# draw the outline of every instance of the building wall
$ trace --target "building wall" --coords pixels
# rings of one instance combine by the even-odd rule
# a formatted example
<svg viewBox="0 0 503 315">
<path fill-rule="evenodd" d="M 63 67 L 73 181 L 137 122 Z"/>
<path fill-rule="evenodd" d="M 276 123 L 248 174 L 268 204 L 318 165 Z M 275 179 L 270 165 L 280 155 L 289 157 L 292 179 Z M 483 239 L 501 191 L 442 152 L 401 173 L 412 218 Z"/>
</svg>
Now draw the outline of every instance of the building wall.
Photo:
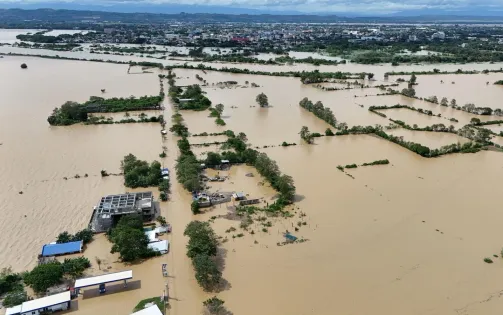
<svg viewBox="0 0 503 315">
<path fill-rule="evenodd" d="M 69 308 L 69 303 L 71 302 L 63 302 L 65 303 L 58 304 L 47 308 L 48 311 L 53 311 L 51 312 L 66 310 Z M 22 312 L 21 315 L 41 315 L 39 314 L 45 310 L 43 309 L 39 309 L 41 310 L 36 310 L 28 312 Z"/>
</svg>

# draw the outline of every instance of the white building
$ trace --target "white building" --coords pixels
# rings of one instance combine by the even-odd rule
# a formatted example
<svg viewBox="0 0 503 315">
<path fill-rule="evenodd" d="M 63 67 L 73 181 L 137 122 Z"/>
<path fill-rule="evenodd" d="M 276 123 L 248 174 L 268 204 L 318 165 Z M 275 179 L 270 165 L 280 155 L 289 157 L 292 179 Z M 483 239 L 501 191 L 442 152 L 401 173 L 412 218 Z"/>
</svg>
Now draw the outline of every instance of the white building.
<svg viewBox="0 0 503 315">
<path fill-rule="evenodd" d="M 162 315 L 162 313 L 155 303 L 154 305 L 147 307 L 142 310 L 139 311 L 132 314 L 130 315 Z"/>
<path fill-rule="evenodd" d="M 66 291 L 61 293 L 34 300 L 24 302 L 21 305 L 15 306 L 11 308 L 7 308 L 6 315 L 38 315 L 43 313 L 66 310 L 70 308 L 70 302 L 71 300 L 70 291 Z"/>
<path fill-rule="evenodd" d="M 152 242 L 148 244 L 148 248 L 152 249 L 152 250 L 161 253 L 159 254 L 164 254 L 168 253 L 169 249 L 169 242 L 166 240 L 159 240 L 161 241 Z"/>
<path fill-rule="evenodd" d="M 444 32 L 437 32 L 433 34 L 431 38 L 433 39 L 437 39 L 444 40 L 446 36 Z"/>
</svg>

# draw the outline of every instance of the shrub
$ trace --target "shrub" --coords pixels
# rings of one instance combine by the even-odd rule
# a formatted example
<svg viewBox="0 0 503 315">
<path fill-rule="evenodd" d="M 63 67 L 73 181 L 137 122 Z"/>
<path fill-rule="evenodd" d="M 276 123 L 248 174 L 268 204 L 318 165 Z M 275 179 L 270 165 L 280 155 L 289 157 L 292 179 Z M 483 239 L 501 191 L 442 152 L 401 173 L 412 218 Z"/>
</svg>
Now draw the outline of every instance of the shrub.
<svg viewBox="0 0 503 315">
<path fill-rule="evenodd" d="M 164 202 L 168 200 L 168 196 L 166 192 L 165 191 L 161 191 L 160 194 L 160 200 Z"/>
<path fill-rule="evenodd" d="M 26 291 L 22 290 L 18 291 L 15 291 L 7 293 L 4 298 L 2 304 L 5 307 L 11 307 L 22 304 L 24 302 L 28 300 L 28 297 Z"/>
<path fill-rule="evenodd" d="M 60 283 L 63 277 L 63 269 L 61 263 L 58 261 L 48 263 L 39 265 L 35 267 L 32 271 L 28 272 L 24 275 L 24 279 L 25 284 L 29 285 L 35 292 L 44 292 L 50 287 Z"/>
<path fill-rule="evenodd" d="M 355 164 L 349 164 L 345 166 L 345 168 L 352 169 L 352 168 L 356 168 L 359 167 Z"/>
<path fill-rule="evenodd" d="M 335 136 L 335 135 L 331 129 L 329 128 L 327 128 L 325 132 L 325 136 Z"/>
<path fill-rule="evenodd" d="M 493 260 L 487 257 L 485 259 L 484 257 L 484 262 L 489 263 L 487 264 L 492 264 L 493 262 Z"/>
<path fill-rule="evenodd" d="M 220 126 L 225 126 L 226 124 L 224 120 L 220 118 L 217 118 L 215 121 L 216 124 Z"/>
<path fill-rule="evenodd" d="M 193 214 L 197 214 L 201 213 L 199 204 L 197 200 L 194 200 L 191 204 L 191 210 Z"/>
</svg>

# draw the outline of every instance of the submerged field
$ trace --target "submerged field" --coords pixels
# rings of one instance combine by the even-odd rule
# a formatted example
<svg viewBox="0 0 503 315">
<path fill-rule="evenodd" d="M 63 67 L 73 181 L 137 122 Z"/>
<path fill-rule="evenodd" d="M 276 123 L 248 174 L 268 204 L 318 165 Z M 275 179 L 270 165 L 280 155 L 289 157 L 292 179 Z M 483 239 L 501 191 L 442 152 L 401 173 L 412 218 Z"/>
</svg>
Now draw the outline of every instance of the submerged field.
<svg viewBox="0 0 503 315">
<path fill-rule="evenodd" d="M 223 204 L 194 216 L 190 210 L 191 195 L 173 178 L 169 201 L 161 204 L 161 212 L 173 226 L 173 233 L 166 237 L 170 242 L 170 254 L 130 266 L 118 262 L 117 254 L 110 254 L 110 242 L 101 234 L 83 252 L 93 262 L 98 255 L 112 271 L 133 269 L 136 283 L 131 289 L 95 298 L 90 290 L 78 300 L 78 314 L 114 313 L 128 315 L 140 299 L 158 295 L 169 286 L 171 314 L 199 314 L 204 300 L 216 294 L 203 292 L 196 282 L 190 260 L 186 255 L 185 227 L 191 220 L 211 220 L 217 234 L 228 240 L 220 245 L 225 261 L 222 275 L 228 284 L 218 295 L 233 314 L 256 314 L 259 302 L 261 314 L 467 314 L 498 314 L 502 306 L 500 277 L 503 273 L 503 261 L 498 256 L 491 265 L 484 263 L 483 258 L 501 254 L 503 234 L 500 229 L 499 180 L 503 174 L 502 153 L 485 150 L 474 154 L 453 154 L 437 158 L 424 158 L 398 145 L 373 135 L 351 135 L 315 138 L 312 145 L 306 144 L 298 135 L 302 126 L 323 134 L 330 125 L 298 105 L 304 96 L 331 109 L 337 119 L 349 126 L 388 125 L 391 119 L 422 127 L 440 123 L 460 129 L 475 116 L 483 121 L 500 119 L 493 116 L 481 116 L 401 96 L 370 96 L 380 92 L 376 88 L 325 91 L 294 78 L 237 74 L 208 71 L 175 69 L 178 85 L 202 84 L 196 74 L 208 83 L 202 89 L 213 104 L 223 103 L 225 126 L 218 126 L 209 111 L 180 111 L 191 134 L 220 133 L 226 130 L 245 133 L 250 146 L 269 155 L 283 172 L 293 177 L 298 192 L 289 218 L 267 217 L 268 227 L 257 221 L 252 224 L 253 234 L 240 228 L 240 222 L 227 215 L 232 204 Z M 0 188 L 1 206 L 0 267 L 12 266 L 18 272 L 33 267 L 42 245 L 51 242 L 63 230 L 74 232 L 86 227 L 93 207 L 102 195 L 131 191 L 123 186 L 123 177 L 100 178 L 101 169 L 118 174 L 122 157 L 129 153 L 150 161 L 157 159 L 166 167 L 174 169 L 178 155 L 177 137 L 169 133 L 166 141 L 161 141 L 159 124 L 74 125 L 67 127 L 50 127 L 46 120 L 52 109 L 68 100 L 82 102 L 106 89 L 105 97 L 157 95 L 159 90 L 158 70 L 143 74 L 140 68 L 133 68 L 130 75 L 125 65 L 5 56 L 0 61 L 0 138 Z M 210 190 L 243 192 L 265 204 L 272 202 L 277 194 L 252 166 L 238 165 L 227 171 L 207 171 L 208 176 L 228 176 L 226 182 L 209 182 Z M 456 75 L 456 83 L 445 92 L 429 84 L 431 76 L 418 76 L 417 94 L 453 97 L 482 106 L 482 96 L 470 99 L 465 94 L 473 82 L 483 80 L 473 75 Z M 394 129 L 388 133 L 431 148 L 470 141 L 455 134 Z M 226 141 L 227 136 L 188 137 L 195 155 L 204 158 L 208 152 L 222 151 L 219 145 L 202 144 Z M 383 110 L 387 118 L 368 111 L 369 106 L 402 104 L 433 111 L 436 116 L 430 116 L 406 109 Z M 308 241 L 278 247 L 286 230 Z M 254 101 L 258 93 L 266 93 L 271 106 L 263 109 Z M 166 98 L 164 116 L 168 119 L 173 113 L 173 104 Z M 360 166 L 365 163 L 389 159 L 389 165 Z M 170 278 L 163 278 L 160 269 L 161 263 L 167 263 Z M 357 168 L 340 171 L 337 166 L 357 164 Z M 159 158 L 162 146 L 167 146 L 167 158 Z M 487 100 L 486 106 L 498 108 L 498 104 Z M 18 67 L 23 61 L 29 65 L 26 71 Z M 489 125 L 493 131 L 500 132 L 499 125 Z M 488 65 L 463 65 L 467 67 L 483 68 Z M 94 266 L 88 273 L 102 273 Z M 284 142 L 297 144 L 289 147 L 280 146 Z M 391 69 L 381 65 L 381 74 Z M 218 84 L 235 80 L 237 84 Z"/>
</svg>

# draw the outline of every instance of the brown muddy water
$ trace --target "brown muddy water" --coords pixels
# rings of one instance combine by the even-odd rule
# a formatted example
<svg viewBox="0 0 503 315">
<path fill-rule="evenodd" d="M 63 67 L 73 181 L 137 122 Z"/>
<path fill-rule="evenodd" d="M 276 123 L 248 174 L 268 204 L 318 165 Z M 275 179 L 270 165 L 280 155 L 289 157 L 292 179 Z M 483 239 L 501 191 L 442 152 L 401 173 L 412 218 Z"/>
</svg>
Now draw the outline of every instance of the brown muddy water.
<svg viewBox="0 0 503 315">
<path fill-rule="evenodd" d="M 185 255 L 187 239 L 182 235 L 185 225 L 194 219 L 207 220 L 215 217 L 213 225 L 217 233 L 228 240 L 221 245 L 221 255 L 225 257 L 223 275 L 227 285 L 219 295 L 234 314 L 363 314 L 499 314 L 503 303 L 499 297 L 502 290 L 503 261 L 496 257 L 493 264 L 484 263 L 483 258 L 498 254 L 503 246 L 502 215 L 497 197 L 501 194 L 499 180 L 503 174 L 502 154 L 490 151 L 425 159 L 397 145 L 372 136 L 349 136 L 317 138 L 314 145 L 303 145 L 298 134 L 303 125 L 322 134 L 328 125 L 297 105 L 306 96 L 331 108 L 337 118 L 351 125 L 386 124 L 390 121 L 367 111 L 370 105 L 393 105 L 404 101 L 398 97 L 353 97 L 376 93 L 373 89 L 326 92 L 303 84 L 297 79 L 176 70 L 177 76 L 189 77 L 187 84 L 195 83 L 196 72 L 211 84 L 203 88 L 214 104 L 223 103 L 226 126 L 218 127 L 207 112 L 182 112 L 191 133 L 220 132 L 227 129 L 246 133 L 251 146 L 259 147 L 278 163 L 281 170 L 294 178 L 298 196 L 290 218 L 266 217 L 272 225 L 264 232 L 260 222 L 253 222 L 254 234 L 240 229 L 240 222 L 219 217 L 230 212 L 232 203 L 216 207 L 199 216 L 193 216 L 190 210 L 190 194 L 173 180 L 169 202 L 161 204 L 161 212 L 173 226 L 168 255 L 130 266 L 117 262 L 118 257 L 109 253 L 111 246 L 102 234 L 83 252 L 93 263 L 96 256 L 104 260 L 103 268 L 112 271 L 133 269 L 135 283 L 130 290 L 99 296 L 90 289 L 74 303 L 76 314 L 128 314 L 140 299 L 161 295 L 168 285 L 171 298 L 169 314 L 200 314 L 204 300 L 215 294 L 202 291 L 196 283 L 190 261 Z M 16 272 L 31 268 L 43 244 L 52 241 L 60 231 L 76 232 L 86 226 L 93 207 L 102 195 L 127 191 L 120 177 L 100 178 L 100 170 L 118 172 L 121 158 L 130 152 L 147 161 L 157 159 L 163 145 L 168 148 L 168 157 L 161 162 L 173 170 L 178 153 L 175 138 L 169 134 L 166 141 L 161 141 L 158 124 L 139 124 L 57 127 L 50 127 L 45 120 L 53 108 L 68 100 L 83 101 L 106 87 L 106 96 L 154 95 L 159 92 L 157 73 L 127 75 L 127 66 L 85 62 L 6 57 L 0 61 L 0 80 L 0 174 L 1 220 L 0 267 L 12 266 Z M 241 191 L 269 203 L 276 194 L 250 166 L 237 166 L 219 175 L 230 176 L 224 183 L 209 183 L 213 191 Z M 406 139 L 434 147 L 464 141 L 453 135 L 394 130 Z M 336 165 L 361 164 L 387 158 L 391 164 L 338 171 Z M 278 247 L 286 230 L 309 241 Z M 262 91 L 269 96 L 271 108 L 259 108 L 254 99 Z M 222 136 L 189 138 L 192 144 L 225 140 Z M 241 87 L 221 88 L 210 83 L 236 80 Z M 465 117 L 466 113 L 446 108 L 444 117 Z M 161 263 L 168 263 L 169 278 L 163 278 L 160 273 Z M 216 147 L 193 147 L 197 155 Z M 172 116 L 170 104 L 166 101 L 165 117 Z M 245 87 L 245 80 L 259 84 L 258 88 Z M 284 141 L 300 144 L 285 148 L 279 146 Z M 413 101 L 414 106 L 429 106 L 427 102 Z M 26 71 L 18 67 L 23 61 L 29 65 Z M 407 114 L 405 123 L 413 124 L 413 117 Z M 102 273 L 94 265 L 89 274 Z M 88 173 L 89 178 L 71 178 Z M 231 227 L 237 228 L 235 232 L 225 233 Z M 231 237 L 242 232 L 242 237 Z"/>
</svg>

